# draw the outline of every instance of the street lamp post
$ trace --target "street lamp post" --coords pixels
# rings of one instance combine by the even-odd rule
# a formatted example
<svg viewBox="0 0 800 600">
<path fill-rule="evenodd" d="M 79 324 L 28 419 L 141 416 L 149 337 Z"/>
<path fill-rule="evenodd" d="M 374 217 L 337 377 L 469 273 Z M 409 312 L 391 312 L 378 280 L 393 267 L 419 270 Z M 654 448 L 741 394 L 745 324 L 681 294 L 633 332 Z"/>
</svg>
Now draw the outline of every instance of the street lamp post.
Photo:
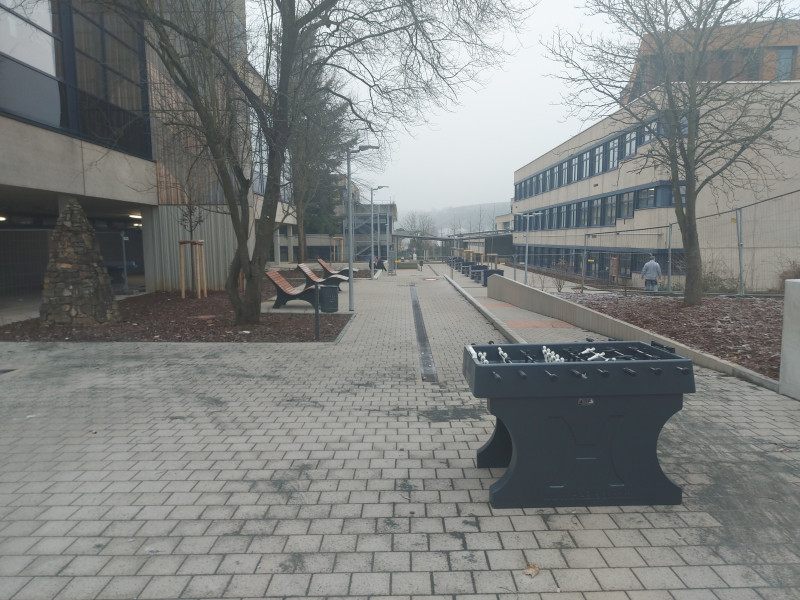
<svg viewBox="0 0 800 600">
<path fill-rule="evenodd" d="M 526 218 L 526 234 L 525 243 L 524 280 L 524 285 L 528 285 L 528 258 L 529 248 L 528 250 L 529 243 L 530 217 L 537 216 L 543 214 L 542 212 L 535 212 L 533 213 L 528 213 L 524 215 Z"/>
<path fill-rule="evenodd" d="M 374 242 L 374 206 L 373 199 L 374 191 L 389 187 L 381 185 L 374 188 L 371 188 L 370 193 L 371 215 L 371 224 L 370 231 L 371 235 L 370 242 L 371 240 L 370 249 L 370 273 L 371 279 L 374 279 L 374 262 L 373 258 Z"/>
<path fill-rule="evenodd" d="M 356 149 L 349 149 L 346 151 L 347 167 L 347 184 L 348 206 L 349 244 L 349 286 L 349 310 L 354 312 L 354 273 L 353 269 L 354 247 L 354 224 L 353 205 L 351 183 L 351 155 L 360 152 L 371 149 L 378 149 L 378 146 L 370 145 L 361 145 Z"/>
</svg>

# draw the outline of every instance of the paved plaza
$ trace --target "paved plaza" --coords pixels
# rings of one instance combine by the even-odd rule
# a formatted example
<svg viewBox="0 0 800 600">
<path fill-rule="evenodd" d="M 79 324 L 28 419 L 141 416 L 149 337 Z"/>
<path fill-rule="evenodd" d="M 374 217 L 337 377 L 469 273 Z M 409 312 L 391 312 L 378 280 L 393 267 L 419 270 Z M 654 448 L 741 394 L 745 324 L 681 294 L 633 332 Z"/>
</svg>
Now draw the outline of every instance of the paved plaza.
<svg viewBox="0 0 800 600">
<path fill-rule="evenodd" d="M 0 343 L 0 396 L 0 600 L 224 598 L 292 598 L 525 600 L 800 600 L 800 402 L 708 370 L 696 370 L 697 393 L 685 396 L 684 409 L 670 420 L 660 436 L 659 453 L 665 473 L 684 490 L 683 505 L 540 509 L 492 509 L 488 489 L 504 470 L 476 469 L 476 452 L 495 427 L 483 400 L 473 398 L 461 373 L 462 348 L 468 343 L 505 342 L 500 332 L 446 278 L 449 267 L 426 264 L 426 269 L 355 282 L 355 315 L 337 342 L 297 344 L 57 343 Z M 535 343 L 582 341 L 590 332 L 489 299 L 465 277 L 452 279 L 522 338 Z M 422 382 L 411 291 L 416 291 L 438 376 L 437 383 Z M 347 311 L 347 288 L 339 296 L 339 311 Z"/>
</svg>

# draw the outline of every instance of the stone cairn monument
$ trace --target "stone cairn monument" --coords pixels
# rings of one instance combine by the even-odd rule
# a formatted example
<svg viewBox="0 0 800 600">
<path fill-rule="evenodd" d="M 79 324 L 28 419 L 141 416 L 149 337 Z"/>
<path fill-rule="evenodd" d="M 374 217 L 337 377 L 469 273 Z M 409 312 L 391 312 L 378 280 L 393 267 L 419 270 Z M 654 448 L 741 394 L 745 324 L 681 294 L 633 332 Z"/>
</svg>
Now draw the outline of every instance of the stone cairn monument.
<svg viewBox="0 0 800 600">
<path fill-rule="evenodd" d="M 49 261 L 45 271 L 39 322 L 45 325 L 61 325 L 88 326 L 117 321 L 118 313 L 109 275 L 105 267 L 94 231 L 78 202 L 74 199 L 69 201 L 58 220 L 51 236 Z"/>
</svg>

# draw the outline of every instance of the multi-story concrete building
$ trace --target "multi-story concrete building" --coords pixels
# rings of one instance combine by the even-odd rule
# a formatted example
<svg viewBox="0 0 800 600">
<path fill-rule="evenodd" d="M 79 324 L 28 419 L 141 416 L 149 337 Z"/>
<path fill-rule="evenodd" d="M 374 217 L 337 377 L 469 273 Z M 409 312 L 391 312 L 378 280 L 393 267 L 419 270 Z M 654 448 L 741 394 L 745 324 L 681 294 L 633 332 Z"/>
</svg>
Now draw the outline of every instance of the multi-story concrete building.
<svg viewBox="0 0 800 600">
<path fill-rule="evenodd" d="M 41 290 L 42 274 L 48 258 L 48 236 L 64 203 L 71 198 L 77 198 L 98 234 L 105 263 L 118 272 L 123 268 L 149 290 L 179 289 L 179 240 L 191 238 L 205 241 L 209 287 L 222 289 L 234 246 L 234 237 L 217 182 L 209 168 L 195 169 L 189 186 L 185 157 L 176 152 L 156 107 L 169 95 L 169 82 L 141 37 L 144 25 L 140 23 L 138 33 L 127 26 L 120 17 L 102 10 L 99 4 L 84 0 L 0 2 L 0 293 Z M 191 234 L 185 226 L 187 202 L 196 206 L 204 217 Z"/>
<path fill-rule="evenodd" d="M 644 286 L 638 272 L 653 252 L 666 273 L 669 264 L 675 288 L 681 286 L 681 238 L 676 222 L 669 173 L 636 160 L 658 136 L 657 114 L 652 116 L 654 125 L 644 126 L 627 118 L 623 109 L 592 126 L 515 171 L 512 207 L 515 255 L 523 257 L 527 237 L 529 264 L 546 268 L 557 267 L 621 285 Z M 758 192 L 742 187 L 721 196 L 707 188 L 698 196 L 697 213 L 704 264 L 727 273 L 743 272 L 749 290 L 775 289 L 782 263 L 800 260 L 800 240 L 797 235 L 800 211 L 800 168 L 778 152 L 753 158 L 777 165 L 785 176 L 776 177 Z M 771 94 L 790 94 L 798 92 L 797 48 L 800 44 L 800 23 L 788 22 L 765 47 L 750 48 L 748 56 L 723 53 L 709 65 L 709 78 L 718 70 L 736 68 L 737 80 L 759 79 L 768 80 Z M 642 56 L 631 80 L 631 102 L 642 94 L 652 94 L 646 74 L 651 66 Z M 796 109 L 786 111 L 783 131 L 788 148 L 797 148 L 800 141 L 800 123 Z M 498 224 L 509 221 L 508 214 L 497 218 Z M 732 80 L 724 86 L 747 85 Z M 771 202 L 755 205 L 766 199 Z"/>
</svg>

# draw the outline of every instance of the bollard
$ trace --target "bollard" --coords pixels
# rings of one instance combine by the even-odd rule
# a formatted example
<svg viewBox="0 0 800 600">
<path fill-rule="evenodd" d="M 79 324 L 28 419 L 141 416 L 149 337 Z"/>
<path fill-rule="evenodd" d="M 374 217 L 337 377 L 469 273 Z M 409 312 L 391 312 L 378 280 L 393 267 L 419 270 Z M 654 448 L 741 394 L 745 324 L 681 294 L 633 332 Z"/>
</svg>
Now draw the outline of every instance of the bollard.
<svg viewBox="0 0 800 600">
<path fill-rule="evenodd" d="M 800 279 L 785 280 L 783 323 L 782 330 L 781 359 L 779 381 L 779 393 L 800 401 L 800 371 L 797 367 L 800 354 Z"/>
</svg>

